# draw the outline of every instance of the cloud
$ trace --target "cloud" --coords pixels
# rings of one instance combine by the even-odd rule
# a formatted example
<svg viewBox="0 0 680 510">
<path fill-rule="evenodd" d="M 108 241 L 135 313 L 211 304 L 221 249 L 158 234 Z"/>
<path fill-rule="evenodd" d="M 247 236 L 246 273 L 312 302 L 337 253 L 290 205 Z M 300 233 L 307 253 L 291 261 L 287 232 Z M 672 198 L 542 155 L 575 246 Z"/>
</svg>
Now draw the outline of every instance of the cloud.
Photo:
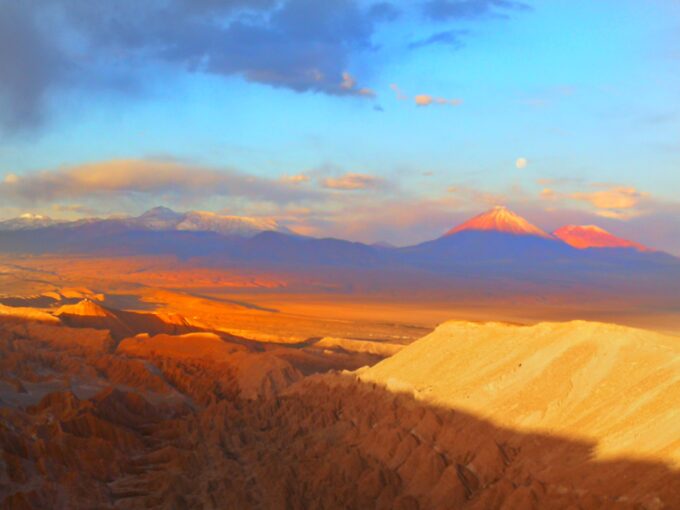
<svg viewBox="0 0 680 510">
<path fill-rule="evenodd" d="M 397 84 L 392 83 L 391 85 L 390 83 L 390 88 L 394 91 L 397 99 L 401 101 L 406 100 L 408 100 L 408 96 L 401 90 Z"/>
<path fill-rule="evenodd" d="M 356 83 L 353 77 L 347 72 L 343 72 L 342 74 L 342 78 L 341 87 L 347 90 L 351 90 L 355 87 Z"/>
<path fill-rule="evenodd" d="M 395 21 L 401 15 L 401 11 L 392 4 L 388 2 L 379 2 L 372 5 L 369 11 L 371 17 L 377 21 Z"/>
<path fill-rule="evenodd" d="M 448 30 L 437 32 L 425 38 L 419 39 L 414 41 L 409 44 L 409 49 L 419 49 L 427 46 L 436 45 L 443 45 L 458 49 L 462 47 L 461 36 L 466 35 L 468 31 L 452 29 L 453 30 Z"/>
<path fill-rule="evenodd" d="M 620 210 L 627 209 L 631 209 L 637 206 L 645 194 L 632 187 L 617 186 L 606 190 L 591 192 L 579 192 L 568 194 L 569 198 L 576 200 L 584 201 L 599 209 L 616 209 Z"/>
<path fill-rule="evenodd" d="M 247 81 L 302 93 L 311 92 L 340 97 L 371 98 L 376 94 L 363 82 L 366 77 L 345 75 L 356 64 L 361 69 L 377 70 L 380 65 L 379 42 L 375 42 L 381 26 L 395 22 L 402 12 L 392 2 L 364 0 L 164 0 L 99 2 L 90 0 L 0 0 L 0 127 L 10 132 L 38 126 L 50 111 L 59 107 L 53 93 L 61 91 L 112 91 L 127 94 L 143 90 L 148 82 L 147 74 L 155 65 L 170 73 L 204 73 L 226 77 L 239 77 Z M 522 3 L 509 0 L 429 0 L 419 5 L 429 20 L 437 23 L 526 8 Z M 439 44 L 458 47 L 464 30 L 436 30 L 430 35 L 411 43 L 412 48 Z"/>
<path fill-rule="evenodd" d="M 57 212 L 84 213 L 93 213 L 94 211 L 81 204 L 53 204 L 51 209 Z"/>
<path fill-rule="evenodd" d="M 528 160 L 522 156 L 515 161 L 515 165 L 517 169 L 522 169 L 526 168 L 528 164 Z"/>
<path fill-rule="evenodd" d="M 367 97 L 374 97 L 375 95 L 374 91 L 368 88 L 356 88 L 356 81 L 353 76 L 346 71 L 342 73 L 342 80 L 340 86 L 341 88 L 350 92 L 357 95 Z"/>
<path fill-rule="evenodd" d="M 446 105 L 457 106 L 464 102 L 460 99 L 448 99 L 440 97 L 434 97 L 430 95 L 426 94 L 420 94 L 416 95 L 414 99 L 417 106 L 422 107 L 428 106 L 433 104 L 442 105 Z"/>
<path fill-rule="evenodd" d="M 54 84 L 62 81 L 66 70 L 66 63 L 59 51 L 49 39 L 46 29 L 32 12 L 28 2 L 15 2 L 0 0 L 0 125 L 10 130 L 19 130 L 39 124 L 43 117 L 43 108 L 47 94 Z"/>
<path fill-rule="evenodd" d="M 544 188 L 540 193 L 540 197 L 545 200 L 555 200 L 559 198 L 559 194 L 554 191 L 553 189 L 549 188 Z"/>
<path fill-rule="evenodd" d="M 322 180 L 322 186 L 329 189 L 342 190 L 363 190 L 377 187 L 381 181 L 377 178 L 370 175 L 355 173 L 348 173 L 336 178 L 332 177 L 328 177 Z"/>
<path fill-rule="evenodd" d="M 369 88 L 358 86 L 353 77 L 349 88 L 343 74 L 356 55 L 373 49 L 372 38 L 379 24 L 392 21 L 398 16 L 398 10 L 386 1 L 368 6 L 357 0 L 200 0 L 165 0 L 101 2 L 86 0 L 0 0 L 0 123 L 11 130 L 38 125 L 43 118 L 46 100 L 50 92 L 61 87 L 130 89 L 130 85 L 121 85 L 136 76 L 142 83 L 141 72 L 158 63 L 181 72 L 201 72 L 224 76 L 240 76 L 249 81 L 301 92 L 317 92 L 338 96 L 373 97 Z"/>
<path fill-rule="evenodd" d="M 394 187 L 388 188 L 390 193 L 382 193 L 385 187 L 370 193 L 329 193 L 320 200 L 301 207 L 295 204 L 271 205 L 264 211 L 297 231 L 308 235 L 326 237 L 330 236 L 365 242 L 387 241 L 402 246 L 434 239 L 452 227 L 496 205 L 503 204 L 549 232 L 568 224 L 596 224 L 623 237 L 680 255 L 680 203 L 666 203 L 648 198 L 641 201 L 637 216 L 627 217 L 625 222 L 600 214 L 600 210 L 587 207 L 573 207 L 583 202 L 573 200 L 550 187 L 543 198 L 538 200 L 534 194 L 515 187 L 491 191 L 467 185 L 452 186 L 444 196 L 423 196 Z M 552 182 L 563 181 L 575 185 L 572 179 L 556 180 Z M 546 202 L 553 194 L 557 195 L 554 201 Z M 247 212 L 254 216 L 257 210 Z"/>
<path fill-rule="evenodd" d="M 472 207 L 490 207 L 507 204 L 510 200 L 511 193 L 500 193 L 490 192 L 463 185 L 455 185 L 450 187 L 446 190 L 456 199 L 457 204 L 466 205 Z"/>
<path fill-rule="evenodd" d="M 205 198 L 217 196 L 239 197 L 281 203 L 287 203 L 316 196 L 312 191 L 300 189 L 288 183 L 257 177 L 226 169 L 220 170 L 189 165 L 172 160 L 112 160 L 107 161 L 35 172 L 20 176 L 9 182 L 5 180 L 0 186 L 0 197 L 4 202 L 17 203 L 40 204 L 74 200 L 85 200 L 114 199 L 121 197 L 136 197 L 148 199 L 164 196 Z"/>
<path fill-rule="evenodd" d="M 558 191 L 552 187 L 545 187 L 539 195 L 542 200 L 550 201 L 555 205 L 567 205 L 574 202 L 588 205 L 594 215 L 605 218 L 622 220 L 626 220 L 647 214 L 653 202 L 649 194 L 631 186 L 596 184 L 589 185 L 595 191 L 571 191 L 577 184 L 581 189 L 585 185 L 569 179 L 558 180 L 546 179 L 538 179 L 539 184 L 546 186 L 553 184 L 567 187 L 567 191 Z"/>
<path fill-rule="evenodd" d="M 371 200 L 361 199 L 359 195 L 347 193 L 341 196 L 339 202 L 330 207 L 297 213 L 288 210 L 281 218 L 285 223 L 299 232 L 314 236 L 327 237 L 329 236 L 371 243 L 382 240 L 392 241 L 399 246 L 432 239 L 439 236 L 454 225 L 466 219 L 469 213 L 461 210 L 456 198 L 449 196 L 441 198 L 431 198 L 408 196 L 371 197 Z"/>
<path fill-rule="evenodd" d="M 280 180 L 283 182 L 293 184 L 299 184 L 310 181 L 310 177 L 304 174 L 296 174 L 298 175 L 282 176 Z"/>
<path fill-rule="evenodd" d="M 423 4 L 423 11 L 426 16 L 432 20 L 445 21 L 452 19 L 464 19 L 475 18 L 484 16 L 507 17 L 504 11 L 511 11 L 528 10 L 529 6 L 524 3 L 511 0 L 429 0 Z"/>
</svg>

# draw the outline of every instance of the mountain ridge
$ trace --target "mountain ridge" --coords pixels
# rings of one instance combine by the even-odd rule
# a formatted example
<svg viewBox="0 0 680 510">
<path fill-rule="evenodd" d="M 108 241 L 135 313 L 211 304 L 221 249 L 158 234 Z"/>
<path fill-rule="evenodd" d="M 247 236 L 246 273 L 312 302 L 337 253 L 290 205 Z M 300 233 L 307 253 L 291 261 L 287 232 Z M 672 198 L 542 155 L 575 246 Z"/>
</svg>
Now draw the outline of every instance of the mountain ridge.
<svg viewBox="0 0 680 510">
<path fill-rule="evenodd" d="M 0 221 L 0 231 L 5 232 L 40 230 L 54 227 L 66 229 L 96 224 L 111 224 L 129 228 L 154 231 L 179 231 L 214 232 L 222 235 L 231 236 L 251 237 L 261 232 L 272 231 L 288 234 L 295 233 L 272 218 L 257 218 L 244 216 L 226 215 L 208 211 L 197 211 L 177 212 L 167 207 L 157 206 L 135 217 L 84 218 L 72 221 L 52 219 L 44 215 L 28 213 L 23 214 L 19 217 Z"/>
<path fill-rule="evenodd" d="M 619 237 L 596 225 L 566 225 L 554 231 L 552 235 L 566 243 L 578 249 L 597 248 L 632 248 L 642 252 L 653 252 L 655 250 L 636 242 Z"/>
</svg>

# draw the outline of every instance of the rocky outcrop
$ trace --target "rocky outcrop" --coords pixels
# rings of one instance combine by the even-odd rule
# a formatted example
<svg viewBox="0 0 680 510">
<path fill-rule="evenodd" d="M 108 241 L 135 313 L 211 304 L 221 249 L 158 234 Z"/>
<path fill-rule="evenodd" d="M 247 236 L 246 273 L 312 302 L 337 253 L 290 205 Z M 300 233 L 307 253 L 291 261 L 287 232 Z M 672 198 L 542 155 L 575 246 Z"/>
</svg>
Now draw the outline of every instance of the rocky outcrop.
<svg viewBox="0 0 680 510">
<path fill-rule="evenodd" d="M 19 331 L 0 328 L 0 371 L 3 375 L 0 414 L 0 508 L 57 509 L 83 508 L 330 509 L 505 509 L 568 508 L 659 509 L 680 507 L 680 473 L 669 461 L 629 457 L 599 458 L 599 441 L 506 425 L 451 403 L 459 391 L 451 381 L 480 377 L 485 373 L 465 349 L 488 341 L 478 332 L 466 339 L 460 325 L 450 324 L 377 366 L 357 372 L 332 372 L 305 377 L 273 352 L 256 352 L 213 336 L 139 337 L 121 343 L 115 352 L 88 350 L 78 345 L 50 344 Z M 578 341 L 558 335 L 550 342 L 545 328 L 538 328 L 534 342 L 541 342 L 547 359 L 527 357 L 515 371 L 550 363 L 548 353 L 565 362 L 556 346 L 578 348 Z M 619 331 L 618 352 L 639 353 L 646 340 L 628 331 Z M 501 369 L 504 350 L 499 347 L 487 370 L 498 375 L 497 385 L 513 382 Z M 457 367 L 446 386 L 438 384 L 449 364 Z M 614 370 L 601 384 L 601 391 L 630 375 L 616 379 Z M 542 352 L 529 336 L 525 349 L 537 355 Z M 393 369 L 403 363 L 412 367 L 396 375 Z M 567 393 L 578 387 L 578 377 L 564 388 Z M 195 351 L 185 349 L 181 342 L 197 342 Z M 543 389 L 525 385 L 525 396 Z M 673 361 L 667 359 L 662 372 L 668 375 Z M 577 338 L 586 343 L 591 339 L 581 331 Z M 427 398 L 428 392 L 438 394 L 439 400 Z M 597 334 L 609 331 L 597 325 Z M 614 356 L 607 366 L 616 367 Z"/>
</svg>

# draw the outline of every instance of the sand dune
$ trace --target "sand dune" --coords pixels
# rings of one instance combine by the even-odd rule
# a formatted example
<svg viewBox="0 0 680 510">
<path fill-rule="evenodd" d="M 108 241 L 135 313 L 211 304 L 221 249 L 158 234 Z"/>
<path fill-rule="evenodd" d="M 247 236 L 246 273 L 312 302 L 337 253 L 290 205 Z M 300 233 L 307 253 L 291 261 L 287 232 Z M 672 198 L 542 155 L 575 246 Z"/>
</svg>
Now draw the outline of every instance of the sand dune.
<svg viewBox="0 0 680 510">
<path fill-rule="evenodd" d="M 677 338 L 642 330 L 606 324 L 576 321 L 565 323 L 543 323 L 529 327 L 495 323 L 448 322 L 437 328 L 434 332 L 361 374 L 362 381 L 379 383 L 391 390 L 409 392 L 424 402 L 468 411 L 500 425 L 521 430 L 532 430 L 597 441 L 598 458 L 612 458 L 621 455 L 663 459 L 680 466 L 680 344 Z"/>
<path fill-rule="evenodd" d="M 185 318 L 178 314 L 164 313 L 159 314 L 118 310 L 106 307 L 90 299 L 86 298 L 74 304 L 64 305 L 58 308 L 54 313 L 65 325 L 76 327 L 86 327 L 90 328 L 108 330 L 114 339 L 119 340 L 139 333 L 158 334 L 162 333 L 169 334 L 180 334 L 197 330 Z"/>
<path fill-rule="evenodd" d="M 219 361 L 238 351 L 246 351 L 245 347 L 223 341 L 216 333 L 190 333 L 183 335 L 172 335 L 162 334 L 151 337 L 144 334 L 125 339 L 119 344 L 117 351 L 121 353 L 143 357 L 151 355 L 156 355 L 177 358 L 186 358 L 209 359 L 215 361 Z"/>
<path fill-rule="evenodd" d="M 2 305 L 0 303 L 0 316 L 26 320 L 37 321 L 51 323 L 57 323 L 60 321 L 49 313 L 29 307 L 13 307 Z"/>
<path fill-rule="evenodd" d="M 351 339 L 332 337 L 325 337 L 313 343 L 314 347 L 329 349 L 339 349 L 348 352 L 366 353 L 381 356 L 390 356 L 400 351 L 404 346 L 400 344 L 396 344 L 387 342 L 380 342 Z"/>
</svg>

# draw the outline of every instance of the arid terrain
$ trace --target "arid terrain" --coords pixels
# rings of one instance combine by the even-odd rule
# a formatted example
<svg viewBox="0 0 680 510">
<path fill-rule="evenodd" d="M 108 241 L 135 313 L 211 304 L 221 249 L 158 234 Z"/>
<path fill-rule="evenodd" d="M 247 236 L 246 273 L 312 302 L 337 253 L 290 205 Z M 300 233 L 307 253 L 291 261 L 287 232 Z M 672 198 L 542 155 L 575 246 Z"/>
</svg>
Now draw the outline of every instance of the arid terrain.
<svg viewBox="0 0 680 510">
<path fill-rule="evenodd" d="M 680 419 L 680 353 L 677 336 L 594 322 L 537 322 L 514 307 L 515 322 L 439 322 L 442 315 L 465 315 L 469 309 L 446 305 L 339 295 L 272 292 L 286 279 L 183 269 L 181 264 L 140 258 L 103 260 L 30 256 L 17 263 L 4 259 L 0 313 L 0 446 L 2 453 L 0 496 L 2 508 L 385 508 L 417 509 L 462 508 L 674 508 L 680 505 Z M 475 318 L 486 320 L 483 313 L 503 315 L 488 302 Z"/>
<path fill-rule="evenodd" d="M 166 216 L 176 223 L 178 214 L 161 208 L 129 220 L 105 220 L 1 232 L 9 248 L 0 257 L 0 504 L 7 509 L 137 508 L 330 509 L 449 509 L 610 508 L 655 510 L 680 507 L 680 305 L 676 300 L 680 261 L 584 226 L 563 231 L 566 241 L 545 232 L 505 208 L 493 208 L 432 241 L 399 250 L 269 231 L 249 237 L 167 229 Z M 232 228 L 237 219 L 212 216 L 219 227 Z M 33 243 L 30 253 L 11 253 L 19 242 Z M 63 244 L 65 237 L 82 251 Z M 46 253 L 36 239 L 52 248 Z"/>
</svg>

